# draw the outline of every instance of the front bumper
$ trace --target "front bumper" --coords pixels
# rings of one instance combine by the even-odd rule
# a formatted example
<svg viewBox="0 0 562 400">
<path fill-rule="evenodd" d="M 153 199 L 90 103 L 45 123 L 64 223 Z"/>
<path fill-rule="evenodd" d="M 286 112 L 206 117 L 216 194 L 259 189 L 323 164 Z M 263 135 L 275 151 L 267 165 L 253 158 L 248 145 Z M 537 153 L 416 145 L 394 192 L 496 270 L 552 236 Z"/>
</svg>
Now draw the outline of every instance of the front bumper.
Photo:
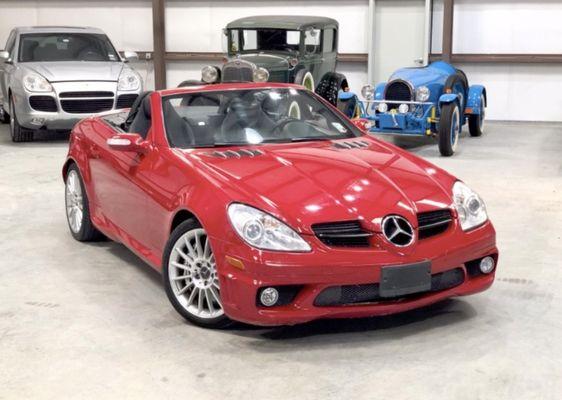
<svg viewBox="0 0 562 400">
<path fill-rule="evenodd" d="M 313 237 L 306 237 L 314 245 L 311 253 L 297 254 L 266 252 L 247 252 L 238 244 L 222 241 L 218 238 L 212 238 L 217 259 L 221 286 L 221 297 L 225 313 L 234 320 L 263 326 L 290 325 L 323 318 L 348 318 L 365 317 L 397 313 L 425 306 L 450 297 L 467 295 L 483 291 L 492 285 L 495 273 L 475 275 L 469 274 L 466 263 L 492 254 L 497 263 L 498 253 L 495 243 L 495 232 L 492 223 L 488 222 L 471 232 L 463 232 L 456 227 L 438 236 L 418 242 L 413 250 L 406 254 L 374 248 L 360 250 L 327 248 Z M 454 287 L 440 291 L 420 293 L 396 299 L 367 303 L 332 306 L 315 306 L 315 300 L 322 291 L 328 287 L 344 285 L 359 285 L 379 283 L 381 278 L 381 267 L 415 263 L 426 260 L 431 261 L 431 273 L 435 274 L 461 267 L 464 276 L 462 282 Z M 260 306 L 256 299 L 261 287 L 295 285 L 300 288 L 294 299 L 289 304 L 271 307 Z M 243 270 L 226 261 L 228 257 L 233 257 L 245 264 Z"/>
<path fill-rule="evenodd" d="M 374 125 L 368 130 L 373 133 L 395 134 L 420 136 L 429 135 L 436 130 L 436 124 L 438 121 L 436 114 L 437 110 L 434 104 L 430 102 L 417 102 L 413 101 L 395 102 L 391 102 L 382 100 L 362 102 L 362 117 L 370 120 Z M 395 106 L 399 104 L 407 104 L 410 110 L 404 114 L 398 113 L 396 109 L 382 113 L 378 112 L 376 108 L 379 103 L 386 103 Z"/>
<path fill-rule="evenodd" d="M 121 105 L 125 104 L 123 95 L 138 95 L 141 91 L 140 87 L 137 91 L 117 91 L 117 82 L 60 82 L 52 84 L 54 91 L 45 93 L 30 93 L 24 90 L 14 92 L 13 96 L 16 114 L 19 124 L 27 129 L 71 130 L 78 121 L 106 111 L 122 108 Z M 29 99 L 33 96 L 47 96 L 53 99 L 57 111 L 47 111 L 34 109 Z M 70 107 L 63 106 L 63 102 L 91 102 L 89 103 L 102 102 L 107 105 L 101 111 L 87 112 L 88 107 L 84 107 L 80 110 L 68 111 Z M 82 93 L 82 97 L 61 98 L 60 93 Z M 99 96 L 95 95 L 83 96 L 88 92 L 102 92 L 111 93 L 111 96 Z M 126 105 L 130 107 L 131 101 L 127 101 Z"/>
</svg>

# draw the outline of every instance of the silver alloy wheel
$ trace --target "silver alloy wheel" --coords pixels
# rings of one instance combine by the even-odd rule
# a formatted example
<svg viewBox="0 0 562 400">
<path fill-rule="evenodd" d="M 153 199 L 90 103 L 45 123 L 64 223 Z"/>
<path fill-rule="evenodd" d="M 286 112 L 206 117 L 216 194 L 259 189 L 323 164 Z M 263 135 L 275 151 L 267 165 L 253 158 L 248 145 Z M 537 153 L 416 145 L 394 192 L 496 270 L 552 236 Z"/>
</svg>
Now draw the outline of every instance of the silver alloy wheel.
<svg viewBox="0 0 562 400">
<path fill-rule="evenodd" d="M 189 231 L 182 235 L 174 244 L 168 263 L 168 276 L 172 290 L 176 299 L 187 312 L 196 317 L 203 319 L 209 319 L 221 317 L 224 313 L 220 299 L 220 290 L 216 264 L 209 240 L 204 229 L 198 228 Z"/>
<path fill-rule="evenodd" d="M 74 233 L 78 233 L 82 227 L 83 213 L 83 201 L 82 190 L 78 174 L 75 170 L 71 170 L 68 174 L 66 181 L 65 195 L 66 205 L 66 212 L 69 226 Z"/>
</svg>

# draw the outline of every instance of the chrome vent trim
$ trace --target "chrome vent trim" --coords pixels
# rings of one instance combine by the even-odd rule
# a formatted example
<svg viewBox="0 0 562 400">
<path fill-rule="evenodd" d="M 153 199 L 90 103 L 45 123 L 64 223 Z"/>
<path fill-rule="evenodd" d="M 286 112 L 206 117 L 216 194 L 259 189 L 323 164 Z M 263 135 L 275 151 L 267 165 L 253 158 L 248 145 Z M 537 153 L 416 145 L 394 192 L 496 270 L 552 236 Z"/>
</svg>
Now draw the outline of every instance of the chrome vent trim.
<svg viewBox="0 0 562 400">
<path fill-rule="evenodd" d="M 354 141 L 353 141 L 334 142 L 334 147 L 338 148 L 339 149 L 350 149 L 365 148 L 369 147 L 370 143 L 366 141 L 360 140 L 356 140 Z"/>
<path fill-rule="evenodd" d="M 216 151 L 210 152 L 205 154 L 212 157 L 225 159 L 236 158 L 251 158 L 263 155 L 263 151 L 252 149 L 241 149 L 237 150 Z"/>
</svg>

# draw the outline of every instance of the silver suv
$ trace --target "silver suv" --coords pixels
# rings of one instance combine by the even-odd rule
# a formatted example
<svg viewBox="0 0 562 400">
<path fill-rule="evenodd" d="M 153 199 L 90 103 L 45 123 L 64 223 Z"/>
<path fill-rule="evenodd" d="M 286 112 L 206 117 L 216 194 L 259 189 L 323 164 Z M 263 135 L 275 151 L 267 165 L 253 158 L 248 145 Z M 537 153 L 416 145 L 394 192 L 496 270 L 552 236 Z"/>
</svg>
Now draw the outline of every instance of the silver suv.
<svg viewBox="0 0 562 400">
<path fill-rule="evenodd" d="M 125 64 L 128 60 L 138 58 L 135 52 L 126 52 L 123 60 L 102 30 L 94 28 L 70 27 L 18 27 L 11 31 L 4 50 L 0 52 L 0 121 L 10 124 L 11 137 L 14 142 L 32 141 L 35 130 L 69 130 L 80 120 L 97 113 L 110 110 L 130 107 L 142 89 L 142 83 L 139 74 Z"/>
</svg>

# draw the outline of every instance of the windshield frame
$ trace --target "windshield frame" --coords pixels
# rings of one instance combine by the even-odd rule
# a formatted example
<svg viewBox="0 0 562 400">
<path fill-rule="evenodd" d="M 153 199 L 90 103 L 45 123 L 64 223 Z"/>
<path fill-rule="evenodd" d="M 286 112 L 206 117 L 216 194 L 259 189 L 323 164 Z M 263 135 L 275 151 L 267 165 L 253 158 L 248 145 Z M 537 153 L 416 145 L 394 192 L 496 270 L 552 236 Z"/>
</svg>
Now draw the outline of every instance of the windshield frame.
<svg viewBox="0 0 562 400">
<path fill-rule="evenodd" d="M 18 63 L 28 63 L 59 62 L 123 62 L 121 56 L 109 38 L 105 33 L 85 32 L 67 32 L 61 31 L 59 32 L 37 32 L 23 33 L 19 35 L 17 49 L 17 57 Z M 50 60 L 44 61 L 42 60 L 22 61 L 22 51 L 24 40 L 25 38 L 47 36 L 53 36 L 55 35 L 70 35 L 95 36 L 105 41 L 109 48 L 113 51 L 116 56 L 115 60 L 108 59 L 102 60 L 81 60 L 77 59 L 71 60 Z"/>
<path fill-rule="evenodd" d="M 222 89 L 187 92 L 165 95 L 160 98 L 160 106 L 162 110 L 162 121 L 163 135 L 167 142 L 169 148 L 188 149 L 211 149 L 219 147 L 249 147 L 273 145 L 282 145 L 321 141 L 330 142 L 334 140 L 353 139 L 361 137 L 365 135 L 360 129 L 324 99 L 304 88 L 284 87 L 260 87 L 258 88 Z M 195 94 L 210 93 L 220 93 L 247 92 L 274 91 L 276 90 L 295 90 L 301 95 L 307 96 L 322 105 L 325 110 L 338 122 L 347 128 L 347 132 L 337 136 L 333 136 L 301 138 L 294 138 L 297 140 L 268 140 L 257 143 L 233 143 L 215 143 L 211 145 L 194 145 L 187 147 L 181 147 L 173 144 L 169 134 L 166 119 L 163 111 L 165 102 L 172 99 L 176 99 Z"/>
</svg>

